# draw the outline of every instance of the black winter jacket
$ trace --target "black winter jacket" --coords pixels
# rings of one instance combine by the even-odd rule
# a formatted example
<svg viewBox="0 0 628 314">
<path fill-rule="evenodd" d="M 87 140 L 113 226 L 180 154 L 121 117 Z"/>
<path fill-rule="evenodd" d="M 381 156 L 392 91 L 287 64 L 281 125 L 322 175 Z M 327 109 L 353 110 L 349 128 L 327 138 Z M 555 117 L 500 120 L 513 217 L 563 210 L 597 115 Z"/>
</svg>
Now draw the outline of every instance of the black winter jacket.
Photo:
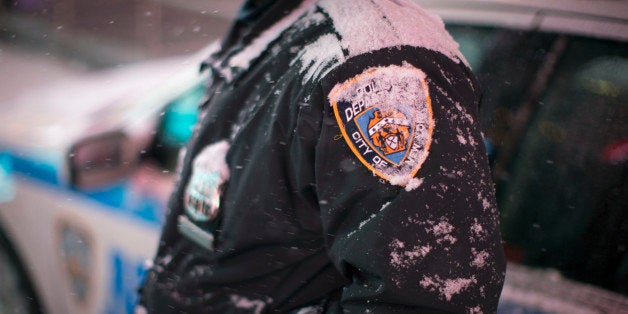
<svg viewBox="0 0 628 314">
<path fill-rule="evenodd" d="M 376 0 L 279 0 L 245 13 L 204 66 L 212 75 L 208 96 L 201 108 L 201 116 L 181 163 L 179 183 L 171 199 L 158 254 L 141 290 L 141 305 L 150 312 L 163 313 L 437 313 L 495 313 L 503 281 L 505 264 L 498 230 L 497 209 L 478 119 L 479 92 L 471 72 L 439 19 L 429 15 L 408 1 Z"/>
</svg>

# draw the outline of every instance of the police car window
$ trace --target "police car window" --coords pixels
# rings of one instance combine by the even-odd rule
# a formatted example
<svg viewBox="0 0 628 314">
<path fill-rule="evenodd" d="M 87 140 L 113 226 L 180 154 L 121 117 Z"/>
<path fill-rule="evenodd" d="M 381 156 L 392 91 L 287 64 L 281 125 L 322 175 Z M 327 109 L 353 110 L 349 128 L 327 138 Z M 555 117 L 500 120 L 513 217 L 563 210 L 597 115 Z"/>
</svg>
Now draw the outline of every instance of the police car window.
<svg viewBox="0 0 628 314">
<path fill-rule="evenodd" d="M 180 146 L 187 142 L 192 133 L 192 130 L 197 118 L 197 111 L 199 103 L 205 91 L 203 84 L 199 84 L 184 93 L 176 99 L 169 103 L 164 114 L 161 127 L 162 126 L 164 141 L 167 145 Z"/>
<path fill-rule="evenodd" d="M 499 204 L 502 215 L 502 229 L 509 259 L 534 266 L 555 268 L 572 278 L 626 294 L 628 278 L 627 244 L 625 237 L 628 227 L 628 191 L 626 158 L 628 149 L 627 67 L 626 44 L 592 39 L 570 38 L 563 50 L 554 48 L 568 37 L 551 34 L 454 25 L 448 25 L 450 30 L 481 82 L 484 93 L 481 112 L 482 127 L 486 136 L 493 170 L 503 155 L 505 145 L 512 145 L 512 156 L 501 165 L 506 171 L 496 177 Z M 512 126 L 520 109 L 528 102 L 534 110 L 523 126 L 522 137 L 512 143 Z M 551 57 L 558 57 L 559 62 L 539 80 Z M 543 93 L 534 97 L 533 83 L 545 81 L 536 92 Z"/>
<path fill-rule="evenodd" d="M 625 43 L 577 38 L 571 39 L 548 84 L 546 91 L 539 101 L 524 137 L 518 145 L 508 179 L 501 182 L 500 204 L 503 217 L 502 226 L 504 237 L 507 242 L 520 248 L 524 262 L 531 265 L 556 268 L 569 277 L 623 293 L 628 293 L 628 263 L 626 233 L 628 226 L 628 151 L 628 75 L 628 57 Z"/>
<path fill-rule="evenodd" d="M 172 101 L 165 107 L 156 137 L 151 149 L 152 157 L 161 164 L 161 166 L 168 170 L 174 170 L 179 149 L 184 146 L 192 134 L 193 128 L 198 116 L 198 106 L 206 90 L 204 83 L 199 83 L 186 91 Z"/>
<path fill-rule="evenodd" d="M 496 29 L 488 28 L 474 27 L 458 25 L 447 25 L 447 29 L 454 38 L 459 44 L 462 54 L 464 55 L 472 69 L 476 69 L 482 63 L 487 51 L 491 46 L 491 41 L 494 40 L 496 33 Z"/>
<path fill-rule="evenodd" d="M 468 60 L 480 82 L 483 93 L 480 114 L 483 131 L 486 137 L 485 141 L 491 164 L 494 168 L 494 163 L 504 144 L 508 144 L 510 133 L 517 112 L 529 93 L 529 89 L 543 64 L 552 45 L 555 41 L 557 35 L 496 28 L 451 24 L 448 28 L 454 38 L 459 42 L 461 50 Z"/>
</svg>

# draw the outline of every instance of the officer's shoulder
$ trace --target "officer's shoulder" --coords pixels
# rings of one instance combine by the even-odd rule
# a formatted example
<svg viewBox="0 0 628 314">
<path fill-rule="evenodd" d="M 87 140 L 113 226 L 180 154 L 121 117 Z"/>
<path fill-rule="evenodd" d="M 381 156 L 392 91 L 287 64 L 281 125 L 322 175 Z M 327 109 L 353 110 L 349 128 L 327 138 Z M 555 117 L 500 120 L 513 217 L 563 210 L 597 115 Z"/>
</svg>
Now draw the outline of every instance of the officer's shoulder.
<svg viewBox="0 0 628 314">
<path fill-rule="evenodd" d="M 445 29 L 444 24 L 440 18 L 428 13 L 412 2 L 401 0 L 386 0 L 382 1 L 360 0 L 323 0 L 318 3 L 320 7 L 332 21 L 334 29 L 340 39 L 340 43 L 348 58 L 387 48 L 404 46 L 424 48 L 445 55 L 456 63 L 464 61 L 457 44 Z"/>
</svg>

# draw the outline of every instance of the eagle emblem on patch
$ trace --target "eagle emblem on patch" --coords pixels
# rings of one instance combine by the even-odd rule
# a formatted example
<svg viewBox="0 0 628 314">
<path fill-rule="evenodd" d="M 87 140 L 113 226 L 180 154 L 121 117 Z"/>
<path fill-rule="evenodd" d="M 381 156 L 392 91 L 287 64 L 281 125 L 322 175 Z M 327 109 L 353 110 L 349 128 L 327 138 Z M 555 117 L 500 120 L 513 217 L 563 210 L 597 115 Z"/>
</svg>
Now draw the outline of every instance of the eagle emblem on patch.
<svg viewBox="0 0 628 314">
<path fill-rule="evenodd" d="M 415 177 L 428 155 L 432 139 L 434 124 L 430 97 L 425 74 L 422 70 L 407 64 L 400 66 L 395 65 L 371 68 L 342 83 L 337 84 L 331 91 L 328 96 L 343 137 L 360 162 L 380 177 L 396 185 L 405 186 Z"/>
</svg>

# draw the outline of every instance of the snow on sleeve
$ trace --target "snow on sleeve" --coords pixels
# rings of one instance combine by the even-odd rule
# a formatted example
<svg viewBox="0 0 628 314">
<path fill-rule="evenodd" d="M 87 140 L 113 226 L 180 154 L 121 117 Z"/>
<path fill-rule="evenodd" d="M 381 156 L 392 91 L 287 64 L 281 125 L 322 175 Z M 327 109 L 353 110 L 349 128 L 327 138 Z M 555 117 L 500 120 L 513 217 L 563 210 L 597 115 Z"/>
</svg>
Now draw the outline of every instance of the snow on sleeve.
<svg viewBox="0 0 628 314">
<path fill-rule="evenodd" d="M 237 309 L 248 310 L 255 314 L 261 314 L 264 310 L 267 304 L 272 302 L 272 300 L 265 300 L 267 301 L 259 300 L 252 300 L 247 298 L 243 296 L 235 295 L 230 295 L 230 299 L 231 301 Z"/>
<path fill-rule="evenodd" d="M 473 259 L 469 265 L 478 268 L 482 268 L 486 266 L 490 258 L 490 254 L 487 252 L 483 250 L 478 252 L 476 248 L 471 248 L 471 252 L 473 257 Z"/>
<path fill-rule="evenodd" d="M 405 187 L 405 189 L 408 193 L 409 192 L 419 187 L 423 184 L 424 179 L 413 178 L 409 180 L 409 181 Z"/>
<path fill-rule="evenodd" d="M 466 63 L 465 59 L 459 51 L 457 44 L 444 28 L 444 24 L 439 17 L 429 14 L 412 2 L 401 0 L 396 1 L 384 0 L 343 1 L 331 0 L 324 0 L 319 4 L 332 19 L 335 27 L 342 38 L 343 48 L 348 49 L 350 57 L 384 48 L 405 45 L 422 47 L 442 53 L 457 63 L 461 60 Z"/>
<path fill-rule="evenodd" d="M 470 231 L 470 235 L 469 239 L 471 243 L 477 242 L 484 241 L 487 235 L 487 231 L 484 228 L 479 222 L 477 218 L 474 218 L 474 222 L 472 226 L 471 224 Z"/>
<path fill-rule="evenodd" d="M 422 287 L 431 291 L 435 291 L 439 292 L 440 296 L 444 298 L 450 302 L 453 296 L 460 293 L 469 288 L 473 285 L 478 283 L 475 276 L 468 278 L 460 278 L 444 279 L 437 275 L 431 276 L 426 276 L 419 282 Z"/>
<path fill-rule="evenodd" d="M 299 60 L 300 66 L 300 72 L 304 75 L 303 80 L 303 84 L 314 79 L 322 77 L 334 68 L 334 66 L 343 62 L 344 62 L 344 57 L 340 42 L 334 34 L 327 34 L 320 37 L 312 43 L 302 48 L 296 59 L 291 62 L 291 65 L 295 65 Z"/>
<path fill-rule="evenodd" d="M 430 233 L 436 237 L 436 242 L 439 244 L 455 244 L 458 239 L 451 235 L 454 230 L 454 226 L 449 223 L 445 217 L 442 217 L 440 221 L 436 222 L 429 220 L 424 223 L 428 226 L 424 228 L 428 234 Z M 445 250 L 449 250 L 446 247 Z"/>
<path fill-rule="evenodd" d="M 417 262 L 419 258 L 425 257 L 433 248 L 428 244 L 423 246 L 417 245 L 407 249 L 405 243 L 397 239 L 395 239 L 390 245 L 391 251 L 390 256 L 391 258 L 390 263 L 394 268 L 398 269 L 407 268 L 413 266 Z"/>
<path fill-rule="evenodd" d="M 370 215 L 367 219 L 361 222 L 356 230 L 354 230 L 348 234 L 347 233 L 347 237 L 351 237 L 353 235 L 359 230 L 361 229 L 366 225 L 374 218 L 378 215 L 374 213 L 375 214 Z M 379 211 L 380 212 L 390 205 L 390 202 L 388 202 L 384 204 Z"/>
</svg>

